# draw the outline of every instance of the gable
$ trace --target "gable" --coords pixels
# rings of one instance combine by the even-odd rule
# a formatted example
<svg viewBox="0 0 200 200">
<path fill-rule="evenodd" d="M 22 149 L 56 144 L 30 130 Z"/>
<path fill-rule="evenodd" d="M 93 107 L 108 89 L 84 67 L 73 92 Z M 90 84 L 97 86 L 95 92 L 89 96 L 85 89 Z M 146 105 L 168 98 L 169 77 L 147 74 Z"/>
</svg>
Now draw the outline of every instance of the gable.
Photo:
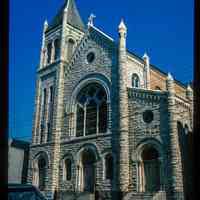
<svg viewBox="0 0 200 200">
<path fill-rule="evenodd" d="M 111 68 L 114 64 L 115 66 L 117 61 L 116 56 L 116 46 L 115 46 L 113 41 L 108 38 L 107 38 L 92 27 L 90 27 L 88 31 L 85 34 L 80 43 L 77 47 L 71 59 L 71 60 L 66 68 L 66 74 L 70 73 L 70 71 L 77 67 L 77 65 L 83 69 L 91 68 L 91 66 L 96 67 L 97 67 L 102 70 L 106 68 Z M 91 63 L 89 62 L 87 56 L 92 52 L 95 58 L 94 59 Z"/>
</svg>

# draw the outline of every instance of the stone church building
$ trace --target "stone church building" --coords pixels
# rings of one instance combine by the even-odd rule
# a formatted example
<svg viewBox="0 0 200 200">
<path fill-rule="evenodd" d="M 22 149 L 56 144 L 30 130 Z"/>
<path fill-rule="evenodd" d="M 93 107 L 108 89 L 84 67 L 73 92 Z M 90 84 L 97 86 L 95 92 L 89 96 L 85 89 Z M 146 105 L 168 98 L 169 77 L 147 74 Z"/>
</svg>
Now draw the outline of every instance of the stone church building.
<svg viewBox="0 0 200 200">
<path fill-rule="evenodd" d="M 37 77 L 34 120 L 30 151 L 28 181 L 37 186 L 43 191 L 47 198 L 52 199 L 55 192 L 63 199 L 71 199 L 63 196 L 72 192 L 93 194 L 98 191 L 99 199 L 116 199 L 113 195 L 120 191 L 124 199 L 189 199 L 190 160 L 188 147 L 189 143 L 189 136 L 192 131 L 192 114 L 193 92 L 190 86 L 186 86 L 173 78 L 171 74 L 167 74 L 157 67 L 151 64 L 149 57 L 146 52 L 142 58 L 126 49 L 127 28 L 123 20 L 119 23 L 118 30 L 119 36 L 117 42 L 95 26 L 93 22 L 94 15 L 91 15 L 87 25 L 83 23 L 76 6 L 75 0 L 65 0 L 64 4 L 50 23 L 45 20 L 43 33 L 40 62 L 37 72 Z"/>
</svg>

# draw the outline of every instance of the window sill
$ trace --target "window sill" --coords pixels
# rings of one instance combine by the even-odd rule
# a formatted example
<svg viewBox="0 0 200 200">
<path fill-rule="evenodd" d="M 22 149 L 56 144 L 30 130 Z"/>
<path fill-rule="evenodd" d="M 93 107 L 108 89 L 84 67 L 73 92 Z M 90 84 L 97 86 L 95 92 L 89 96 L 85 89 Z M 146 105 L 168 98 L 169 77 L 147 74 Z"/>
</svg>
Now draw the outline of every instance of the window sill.
<svg viewBox="0 0 200 200">
<path fill-rule="evenodd" d="M 60 143 L 67 143 L 74 142 L 78 142 L 79 140 L 83 141 L 84 140 L 94 139 L 104 137 L 111 136 L 112 133 L 109 131 L 106 133 L 101 133 L 93 135 L 84 136 L 76 137 L 75 136 L 71 137 L 66 140 L 65 140 L 62 142 Z"/>
</svg>

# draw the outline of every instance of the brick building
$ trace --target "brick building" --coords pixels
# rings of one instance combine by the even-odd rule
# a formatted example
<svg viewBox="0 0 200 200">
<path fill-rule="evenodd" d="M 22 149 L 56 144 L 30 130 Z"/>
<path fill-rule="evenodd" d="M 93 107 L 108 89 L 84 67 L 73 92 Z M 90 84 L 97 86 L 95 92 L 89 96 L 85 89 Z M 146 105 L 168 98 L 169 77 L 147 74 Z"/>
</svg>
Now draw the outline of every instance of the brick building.
<svg viewBox="0 0 200 200">
<path fill-rule="evenodd" d="M 130 199 L 187 199 L 189 192 L 189 166 L 187 161 L 188 157 L 188 137 L 192 131 L 192 106 L 193 92 L 190 86 L 186 86 L 173 78 L 171 74 L 167 74 L 150 63 L 150 60 L 146 52 L 142 58 L 127 50 L 126 45 L 127 28 L 122 20 L 118 28 L 119 40 L 115 41 L 93 24 L 93 15 L 91 15 L 86 26 L 82 21 L 74 0 L 67 0 L 49 25 L 46 20 L 44 24 L 40 63 L 37 73 L 37 82 L 35 104 L 35 112 L 33 128 L 32 143 L 30 150 L 29 175 L 29 182 L 36 185 L 51 199 L 55 190 L 60 194 L 65 191 L 90 192 L 98 191 L 102 196 L 107 195 L 104 199 L 110 199 L 109 194 L 116 191 L 124 192 L 124 199 Z"/>
</svg>

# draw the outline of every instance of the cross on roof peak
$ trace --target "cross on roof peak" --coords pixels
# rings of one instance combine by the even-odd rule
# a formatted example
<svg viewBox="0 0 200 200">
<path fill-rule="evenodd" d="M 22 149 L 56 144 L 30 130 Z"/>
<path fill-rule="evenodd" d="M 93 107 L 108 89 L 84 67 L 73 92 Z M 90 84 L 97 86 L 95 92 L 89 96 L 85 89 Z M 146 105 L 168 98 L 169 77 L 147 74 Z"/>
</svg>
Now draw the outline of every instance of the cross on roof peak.
<svg viewBox="0 0 200 200">
<path fill-rule="evenodd" d="M 91 13 L 88 19 L 88 26 L 93 26 L 94 24 L 94 18 L 96 18 L 96 16 L 92 13 Z"/>
</svg>

